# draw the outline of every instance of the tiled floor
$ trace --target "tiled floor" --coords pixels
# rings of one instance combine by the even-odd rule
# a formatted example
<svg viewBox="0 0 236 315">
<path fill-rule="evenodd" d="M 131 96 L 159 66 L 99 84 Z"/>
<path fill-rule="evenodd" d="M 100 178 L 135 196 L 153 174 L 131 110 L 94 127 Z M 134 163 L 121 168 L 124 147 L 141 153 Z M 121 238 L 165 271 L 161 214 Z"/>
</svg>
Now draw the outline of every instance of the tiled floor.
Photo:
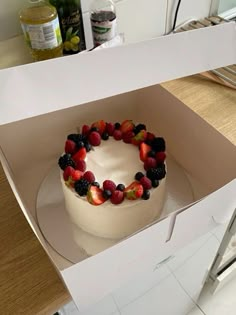
<svg viewBox="0 0 236 315">
<path fill-rule="evenodd" d="M 137 278 L 130 281 L 85 312 L 78 312 L 73 302 L 66 306 L 60 311 L 62 315 L 167 315 L 236 315 L 236 301 L 235 297 L 236 287 L 236 277 L 233 279 L 219 291 L 213 294 L 211 292 L 208 284 L 202 289 L 207 272 L 215 256 L 224 233 L 225 228 L 220 227 L 214 231 L 203 236 L 181 250 L 163 265 L 156 269 L 145 273 Z"/>
</svg>

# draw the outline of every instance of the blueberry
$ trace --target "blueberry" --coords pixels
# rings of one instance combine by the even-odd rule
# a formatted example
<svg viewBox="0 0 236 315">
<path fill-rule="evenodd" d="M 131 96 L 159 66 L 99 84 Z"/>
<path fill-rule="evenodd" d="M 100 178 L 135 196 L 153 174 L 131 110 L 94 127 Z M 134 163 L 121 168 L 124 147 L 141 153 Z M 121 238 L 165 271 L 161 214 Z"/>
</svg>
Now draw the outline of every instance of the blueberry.
<svg viewBox="0 0 236 315">
<path fill-rule="evenodd" d="M 151 157 L 155 158 L 156 154 L 157 153 L 153 150 L 149 151 L 147 155 L 149 156 L 147 157 Z"/>
<path fill-rule="evenodd" d="M 78 141 L 76 144 L 77 148 L 79 149 L 83 147 L 84 147 L 84 142 L 82 141 Z"/>
<path fill-rule="evenodd" d="M 93 186 L 95 186 L 99 188 L 100 186 L 101 185 L 97 182 L 93 182 L 92 185 Z"/>
<path fill-rule="evenodd" d="M 142 197 L 142 199 L 147 200 L 150 198 L 150 191 L 148 190 L 144 190 Z"/>
<path fill-rule="evenodd" d="M 102 139 L 104 140 L 108 140 L 109 138 L 109 134 L 106 132 L 105 131 L 102 135 Z"/>
<path fill-rule="evenodd" d="M 115 129 L 119 129 L 121 125 L 119 124 L 121 123 L 116 122 L 115 125 Z"/>
<path fill-rule="evenodd" d="M 116 190 L 123 191 L 124 191 L 125 187 L 123 184 L 118 184 L 116 188 Z"/>
<path fill-rule="evenodd" d="M 109 190 L 104 190 L 103 192 L 103 196 L 105 199 L 109 199 L 112 195 L 112 192 Z"/>
<path fill-rule="evenodd" d="M 99 132 L 99 128 L 95 127 L 93 127 L 89 130 L 92 132 L 94 131 Z"/>
<path fill-rule="evenodd" d="M 137 172 L 135 175 L 135 179 L 138 181 L 145 175 L 141 172 Z"/>
<path fill-rule="evenodd" d="M 87 152 L 91 151 L 92 147 L 88 142 L 86 144 L 85 142 L 85 147 Z"/>
<path fill-rule="evenodd" d="M 155 188 L 159 186 L 159 181 L 157 179 L 153 179 L 155 180 L 152 180 L 152 187 Z"/>
</svg>

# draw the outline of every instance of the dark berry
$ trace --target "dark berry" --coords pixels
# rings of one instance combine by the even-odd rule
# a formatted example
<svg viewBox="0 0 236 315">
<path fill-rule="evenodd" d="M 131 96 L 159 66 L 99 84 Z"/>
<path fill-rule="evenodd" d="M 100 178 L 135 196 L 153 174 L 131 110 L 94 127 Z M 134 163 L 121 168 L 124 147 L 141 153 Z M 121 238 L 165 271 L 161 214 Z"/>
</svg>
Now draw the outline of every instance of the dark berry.
<svg viewBox="0 0 236 315">
<path fill-rule="evenodd" d="M 99 188 L 100 186 L 101 185 L 97 182 L 94 182 L 90 185 L 95 186 Z"/>
<path fill-rule="evenodd" d="M 121 184 L 118 184 L 116 188 L 116 190 L 123 191 L 125 190 L 125 185 Z"/>
<path fill-rule="evenodd" d="M 153 179 L 155 180 L 152 180 L 152 187 L 155 188 L 159 186 L 159 181 L 157 179 Z"/>
<path fill-rule="evenodd" d="M 92 127 L 90 130 L 90 132 L 97 131 L 95 132 L 99 132 L 99 128 L 95 127 Z"/>
<path fill-rule="evenodd" d="M 152 141 L 152 149 L 156 152 L 165 151 L 166 147 L 165 146 L 165 140 L 161 137 L 155 137 Z"/>
<path fill-rule="evenodd" d="M 149 156 L 147 157 L 150 157 L 155 158 L 156 154 L 157 153 L 153 150 L 149 151 L 147 155 Z"/>
<path fill-rule="evenodd" d="M 148 170 L 146 174 L 147 176 L 151 181 L 156 180 L 160 180 L 165 177 L 166 173 L 165 169 L 162 167 L 158 167 L 156 168 L 152 168 Z"/>
<path fill-rule="evenodd" d="M 67 137 L 68 140 L 71 140 L 75 142 L 76 143 L 80 141 L 83 141 L 84 139 L 84 135 L 80 134 L 69 134 Z"/>
<path fill-rule="evenodd" d="M 67 166 L 71 166 L 71 167 L 75 168 L 75 162 L 71 159 L 71 155 L 69 154 L 65 154 L 59 158 L 58 163 L 61 169 L 64 170 Z"/>
<path fill-rule="evenodd" d="M 121 125 L 119 125 L 121 124 L 117 122 L 116 124 L 115 122 L 115 129 L 119 129 Z"/>
<path fill-rule="evenodd" d="M 81 148 L 84 147 L 84 142 L 83 141 L 79 141 L 75 143 L 77 144 L 76 145 L 79 150 Z"/>
<path fill-rule="evenodd" d="M 142 197 L 142 199 L 147 200 L 150 198 L 150 191 L 148 190 L 144 190 Z"/>
<path fill-rule="evenodd" d="M 88 189 L 90 184 L 89 183 L 87 180 L 82 178 L 82 179 L 79 180 L 74 183 L 74 187 L 76 192 L 81 196 L 83 196 L 87 195 Z"/>
<path fill-rule="evenodd" d="M 87 152 L 91 151 L 92 147 L 87 141 L 85 144 L 85 148 Z"/>
<path fill-rule="evenodd" d="M 107 199 L 108 199 L 112 196 L 112 192 L 109 190 L 104 190 L 103 193 L 103 197 Z"/>
<path fill-rule="evenodd" d="M 152 146 L 152 140 L 148 139 L 144 141 L 146 142 L 145 143 L 150 146 Z"/>
<path fill-rule="evenodd" d="M 138 133 L 142 130 L 146 130 L 146 126 L 143 124 L 138 124 L 135 128 L 136 132 Z"/>
<path fill-rule="evenodd" d="M 108 140 L 109 138 L 109 134 L 106 132 L 105 131 L 102 135 L 102 139 L 104 140 Z"/>
<path fill-rule="evenodd" d="M 135 179 L 138 181 L 140 181 L 140 179 L 145 175 L 141 172 L 137 172 L 135 175 Z"/>
</svg>

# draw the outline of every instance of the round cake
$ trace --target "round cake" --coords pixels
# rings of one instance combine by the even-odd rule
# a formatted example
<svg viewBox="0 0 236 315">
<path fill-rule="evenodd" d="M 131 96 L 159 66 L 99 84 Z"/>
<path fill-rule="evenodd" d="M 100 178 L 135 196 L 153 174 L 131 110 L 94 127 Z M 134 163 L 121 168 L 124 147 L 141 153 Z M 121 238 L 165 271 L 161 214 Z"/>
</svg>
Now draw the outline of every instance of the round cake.
<svg viewBox="0 0 236 315">
<path fill-rule="evenodd" d="M 119 240 L 135 232 L 151 223 L 161 215 L 165 196 L 165 178 L 166 174 L 165 151 L 165 142 L 162 137 L 158 137 L 152 133 L 147 131 L 144 124 L 134 124 L 130 119 L 120 123 L 108 123 L 101 120 L 89 125 L 83 125 L 80 133 L 68 135 L 65 145 L 64 153 L 59 159 L 59 165 L 61 169 L 61 179 L 66 209 L 73 224 L 86 232 L 99 237 Z"/>
</svg>

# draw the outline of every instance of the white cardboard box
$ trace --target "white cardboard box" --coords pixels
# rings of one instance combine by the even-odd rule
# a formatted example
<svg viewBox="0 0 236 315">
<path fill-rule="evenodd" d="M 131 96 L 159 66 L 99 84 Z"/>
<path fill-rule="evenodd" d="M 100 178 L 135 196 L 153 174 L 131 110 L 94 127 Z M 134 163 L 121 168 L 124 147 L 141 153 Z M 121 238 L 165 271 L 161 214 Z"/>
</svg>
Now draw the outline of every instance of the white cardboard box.
<svg viewBox="0 0 236 315">
<path fill-rule="evenodd" d="M 0 71 L 1 100 L 0 117 L 0 157 L 9 182 L 27 220 L 67 286 L 79 310 L 83 310 L 100 300 L 144 269 L 154 268 L 159 263 L 193 240 L 229 220 L 236 206 L 236 166 L 236 147 L 182 103 L 157 84 L 160 82 L 235 63 L 236 59 L 236 33 L 235 22 L 219 26 L 181 33 L 139 43 L 58 59 L 13 68 Z M 65 136 L 85 121 L 92 122 L 99 118 L 120 121 L 127 118 L 147 123 L 148 129 L 163 135 L 167 142 L 169 156 L 173 156 L 187 175 L 193 191 L 194 200 L 203 199 L 182 209 L 172 209 L 172 213 L 151 226 L 108 249 L 94 256 L 88 258 L 82 255 L 80 263 L 72 264 L 61 256 L 51 247 L 42 234 L 37 221 L 36 207 L 37 197 L 41 182 L 55 165 L 62 150 Z M 61 231 L 54 231 L 61 242 L 63 238 Z M 69 245 L 64 242 L 65 247 Z"/>
</svg>

